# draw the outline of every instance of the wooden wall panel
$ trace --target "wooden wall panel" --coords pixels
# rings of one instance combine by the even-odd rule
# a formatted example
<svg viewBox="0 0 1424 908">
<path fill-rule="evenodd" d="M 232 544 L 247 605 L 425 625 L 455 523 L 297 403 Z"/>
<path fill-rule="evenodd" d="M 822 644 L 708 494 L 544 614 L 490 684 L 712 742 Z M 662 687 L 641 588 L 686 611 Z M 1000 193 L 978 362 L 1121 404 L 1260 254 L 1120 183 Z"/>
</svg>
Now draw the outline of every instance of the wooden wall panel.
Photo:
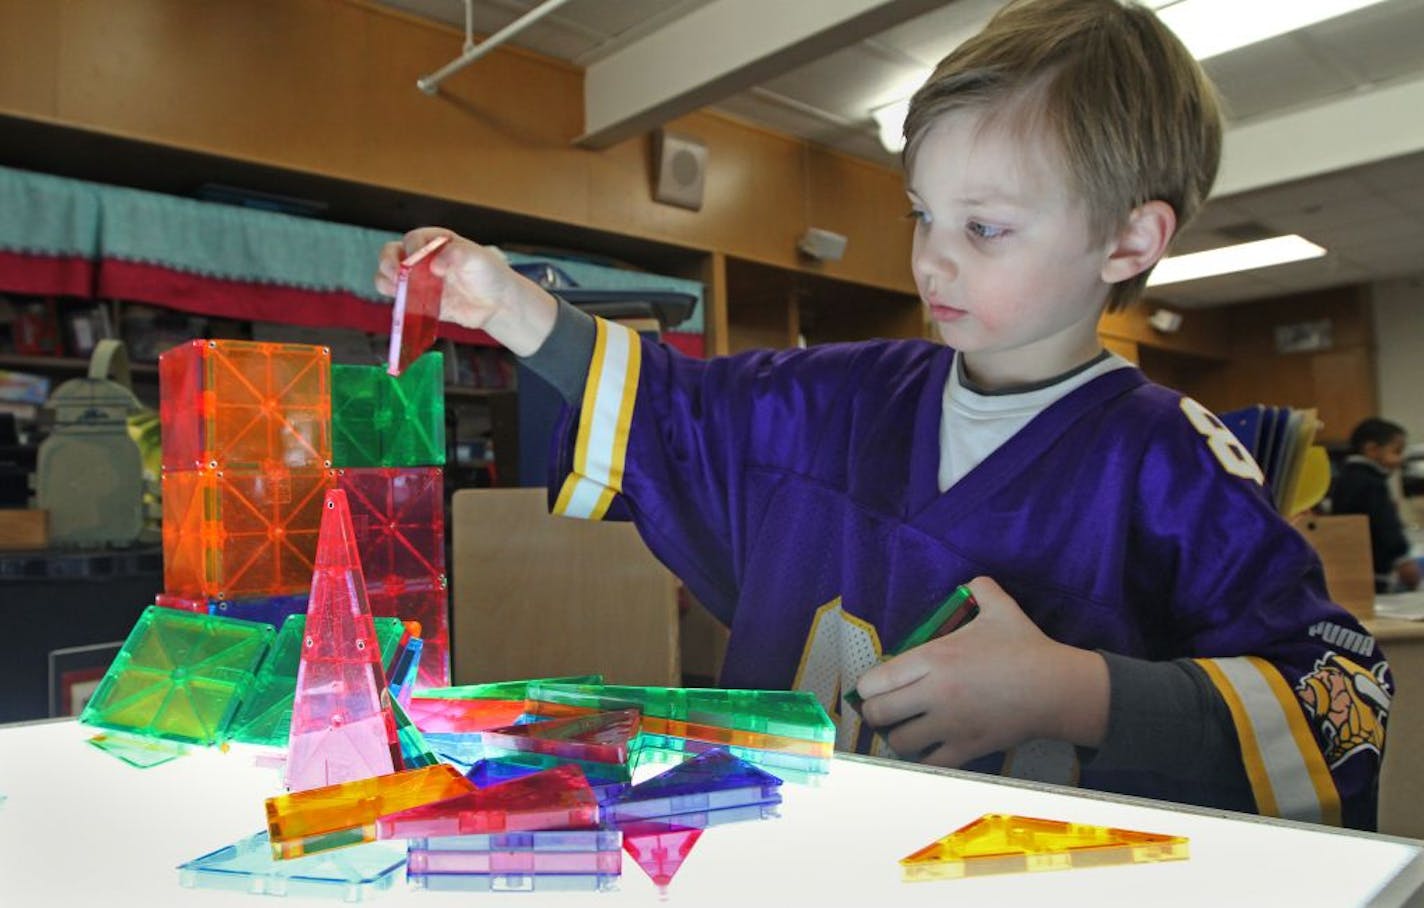
<svg viewBox="0 0 1424 908">
<path fill-rule="evenodd" d="M 370 64 L 365 29 L 368 17 L 359 8 L 337 3 L 290 3 L 277 0 L 237 3 L 181 3 L 170 0 L 72 0 L 63 4 L 63 51 L 57 91 L 59 119 L 97 130 L 251 160 L 260 160 L 328 174 L 350 171 L 366 120 L 359 73 Z"/>
<path fill-rule="evenodd" d="M 1139 345 L 1207 357 L 1224 357 L 1225 309 L 1202 309 L 1188 310 L 1166 306 L 1184 317 L 1179 331 L 1168 334 L 1157 330 L 1148 323 L 1149 316 L 1163 305 L 1149 299 L 1134 304 L 1122 311 L 1105 313 L 1099 324 L 1099 336 L 1114 338 Z"/>
<path fill-rule="evenodd" d="M 808 169 L 806 226 L 832 230 L 849 238 L 843 261 L 826 263 L 810 269 L 831 277 L 853 275 L 876 286 L 916 293 L 910 267 L 913 224 L 905 215 L 909 207 L 901 174 L 849 156 L 810 145 L 805 154 Z"/>
<path fill-rule="evenodd" d="M 1139 345 L 1136 341 L 1100 333 L 1099 339 L 1106 349 L 1135 364 L 1139 364 L 1140 358 Z"/>
<path fill-rule="evenodd" d="M 700 140 L 708 149 L 703 204 L 699 212 L 652 202 L 651 140 L 647 137 L 628 140 L 602 153 L 586 152 L 590 167 L 591 221 L 631 233 L 683 243 L 795 268 L 794 242 L 802 230 L 805 181 L 800 141 L 747 126 L 720 116 L 698 113 L 679 118 L 668 125 L 668 130 Z"/>
<path fill-rule="evenodd" d="M 59 66 L 62 3 L 17 2 L 0 2 L 0 71 L 0 110 L 31 112 L 36 117 L 48 120 L 57 117 L 55 88 Z"/>
<path fill-rule="evenodd" d="M 1367 286 L 1349 286 L 1243 304 L 1222 310 L 1226 318 L 1223 346 L 1228 362 L 1204 375 L 1195 395 L 1207 406 L 1219 412 L 1258 403 L 1318 408 L 1324 426 L 1319 438 L 1326 442 L 1344 442 L 1357 421 L 1373 414 L 1378 405 L 1373 328 Z M 1332 325 L 1333 345 L 1329 351 L 1277 354 L 1274 334 L 1276 326 L 1329 318 Z"/>
<path fill-rule="evenodd" d="M 1379 401 L 1373 348 L 1357 347 L 1334 353 L 1321 353 L 1311 357 L 1311 368 L 1315 400 L 1324 424 L 1321 435 L 1323 441 L 1346 443 L 1355 426 L 1364 419 L 1379 415 Z"/>
<path fill-rule="evenodd" d="M 704 206 L 698 213 L 656 203 L 651 199 L 650 142 L 644 136 L 597 153 L 570 145 L 582 131 L 582 72 L 566 63 L 504 47 L 449 78 L 435 99 L 416 90 L 414 81 L 459 56 L 460 32 L 359 0 L 247 0 L 241 4 L 184 0 L 75 0 L 50 4 L 1 0 L 0 113 L 150 143 L 489 208 L 617 234 L 723 253 L 788 268 L 802 268 L 794 242 L 811 222 L 844 232 L 853 239 L 846 260 L 818 272 L 882 288 L 908 290 L 908 229 L 896 221 L 903 202 L 898 173 L 716 114 L 693 113 L 669 125 L 705 141 L 710 157 Z"/>
<path fill-rule="evenodd" d="M 370 124 L 357 170 L 365 181 L 581 225 L 589 225 L 589 155 L 570 146 L 582 127 L 582 74 L 561 63 L 517 52 L 493 53 L 447 79 L 433 98 L 416 89 L 415 82 L 457 56 L 460 44 L 448 33 L 417 22 L 368 14 L 374 44 L 373 56 L 384 63 L 363 73 Z"/>
</svg>

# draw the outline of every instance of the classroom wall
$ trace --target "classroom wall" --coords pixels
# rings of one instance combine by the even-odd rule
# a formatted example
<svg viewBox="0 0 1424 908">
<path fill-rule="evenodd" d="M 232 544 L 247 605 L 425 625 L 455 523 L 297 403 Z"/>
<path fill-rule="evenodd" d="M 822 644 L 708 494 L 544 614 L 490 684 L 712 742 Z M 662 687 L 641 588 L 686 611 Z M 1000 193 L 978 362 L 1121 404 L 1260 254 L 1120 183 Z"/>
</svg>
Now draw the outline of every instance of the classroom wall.
<svg viewBox="0 0 1424 908">
<path fill-rule="evenodd" d="M 899 216 L 905 204 L 900 174 L 890 169 L 708 112 L 681 117 L 668 126 L 702 140 L 710 150 L 704 206 L 698 213 L 651 201 L 651 142 L 644 136 L 596 153 L 571 146 L 582 129 L 582 72 L 569 64 L 504 47 L 448 79 L 435 99 L 416 90 L 415 81 L 460 55 L 461 32 L 356 0 L 246 0 L 237 4 L 188 0 L 0 0 L 0 110 L 3 114 L 487 207 L 630 236 L 649 238 L 912 293 L 908 267 L 911 225 Z M 794 242 L 809 225 L 833 229 L 850 238 L 841 262 L 815 265 L 798 260 Z"/>
<path fill-rule="evenodd" d="M 1323 442 L 1343 442 L 1355 424 L 1378 409 L 1375 351 L 1375 327 L 1371 306 L 1371 285 L 1350 285 L 1224 307 L 1220 311 L 1219 349 L 1226 361 L 1200 370 L 1182 389 L 1218 413 L 1258 403 L 1317 408 L 1324 424 L 1319 437 Z M 1275 332 L 1278 326 L 1321 320 L 1330 321 L 1333 341 L 1329 349 L 1312 352 L 1278 353 Z"/>
<path fill-rule="evenodd" d="M 1373 311 L 1379 391 L 1379 414 L 1404 426 L 1413 444 L 1424 443 L 1424 273 L 1415 276 L 1376 283 L 1373 288 Z"/>
</svg>

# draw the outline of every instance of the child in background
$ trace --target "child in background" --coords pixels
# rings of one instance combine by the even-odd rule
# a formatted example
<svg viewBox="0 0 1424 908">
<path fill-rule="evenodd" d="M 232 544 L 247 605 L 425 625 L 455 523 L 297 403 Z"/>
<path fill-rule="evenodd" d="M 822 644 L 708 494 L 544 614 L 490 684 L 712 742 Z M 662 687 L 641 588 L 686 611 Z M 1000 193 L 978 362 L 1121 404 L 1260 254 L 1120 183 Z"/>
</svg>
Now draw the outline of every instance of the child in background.
<svg viewBox="0 0 1424 908">
<path fill-rule="evenodd" d="M 913 100 L 906 126 L 907 190 L 915 231 L 911 271 L 942 343 L 876 340 L 696 361 L 561 303 L 508 269 L 494 252 L 457 237 L 433 262 L 446 281 L 442 317 L 487 331 L 560 389 L 568 402 L 550 478 L 556 513 L 632 520 L 652 549 L 732 631 L 720 683 L 730 687 L 813 690 L 837 724 L 839 748 L 1132 794 L 1367 828 L 1375 826 L 1377 782 L 1392 680 L 1373 637 L 1328 598 L 1316 554 L 1271 508 L 1258 466 L 1212 414 L 1102 349 L 1095 330 L 1102 311 L 1134 300 L 1171 238 L 1205 200 L 1217 168 L 1222 133 L 1213 89 L 1193 59 L 1148 9 L 1111 0 L 1017 0 L 942 62 Z M 881 662 L 960 583 L 974 591 L 981 614 L 965 627 Z M 425 227 L 384 249 L 375 283 L 389 295 L 399 257 L 440 232 Z M 854 689 L 864 698 L 860 714 L 844 698 Z"/>
<path fill-rule="evenodd" d="M 1355 427 L 1350 438 L 1351 453 L 1333 483 L 1330 497 L 1332 514 L 1362 514 L 1368 516 L 1376 591 L 1414 590 L 1421 582 L 1419 563 L 1411 557 L 1411 547 L 1388 484 L 1389 476 L 1398 471 L 1403 463 L 1406 435 L 1402 426 L 1380 418 L 1368 418 Z"/>
</svg>

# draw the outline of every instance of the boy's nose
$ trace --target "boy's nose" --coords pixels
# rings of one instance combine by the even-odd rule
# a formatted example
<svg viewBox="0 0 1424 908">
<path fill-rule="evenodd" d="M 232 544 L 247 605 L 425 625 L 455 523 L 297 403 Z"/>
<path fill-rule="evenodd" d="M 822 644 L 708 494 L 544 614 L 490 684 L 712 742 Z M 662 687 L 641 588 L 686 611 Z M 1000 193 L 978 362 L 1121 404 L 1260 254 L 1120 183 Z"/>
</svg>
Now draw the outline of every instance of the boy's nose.
<svg viewBox="0 0 1424 908">
<path fill-rule="evenodd" d="M 912 255 L 912 269 L 923 289 L 931 289 L 931 285 L 952 282 L 957 276 L 957 268 L 952 259 L 941 250 L 928 243 L 916 245 Z"/>
</svg>

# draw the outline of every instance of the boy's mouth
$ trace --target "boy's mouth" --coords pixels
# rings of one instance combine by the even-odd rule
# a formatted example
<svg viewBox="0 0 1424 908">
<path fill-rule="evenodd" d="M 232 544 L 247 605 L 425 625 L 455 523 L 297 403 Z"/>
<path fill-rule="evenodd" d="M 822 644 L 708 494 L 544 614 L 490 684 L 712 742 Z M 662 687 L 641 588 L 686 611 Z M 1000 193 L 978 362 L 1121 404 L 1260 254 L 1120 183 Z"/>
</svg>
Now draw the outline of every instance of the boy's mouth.
<svg viewBox="0 0 1424 908">
<path fill-rule="evenodd" d="M 949 322 L 957 320 L 967 315 L 967 311 L 936 302 L 927 302 L 931 318 L 937 322 Z"/>
</svg>

